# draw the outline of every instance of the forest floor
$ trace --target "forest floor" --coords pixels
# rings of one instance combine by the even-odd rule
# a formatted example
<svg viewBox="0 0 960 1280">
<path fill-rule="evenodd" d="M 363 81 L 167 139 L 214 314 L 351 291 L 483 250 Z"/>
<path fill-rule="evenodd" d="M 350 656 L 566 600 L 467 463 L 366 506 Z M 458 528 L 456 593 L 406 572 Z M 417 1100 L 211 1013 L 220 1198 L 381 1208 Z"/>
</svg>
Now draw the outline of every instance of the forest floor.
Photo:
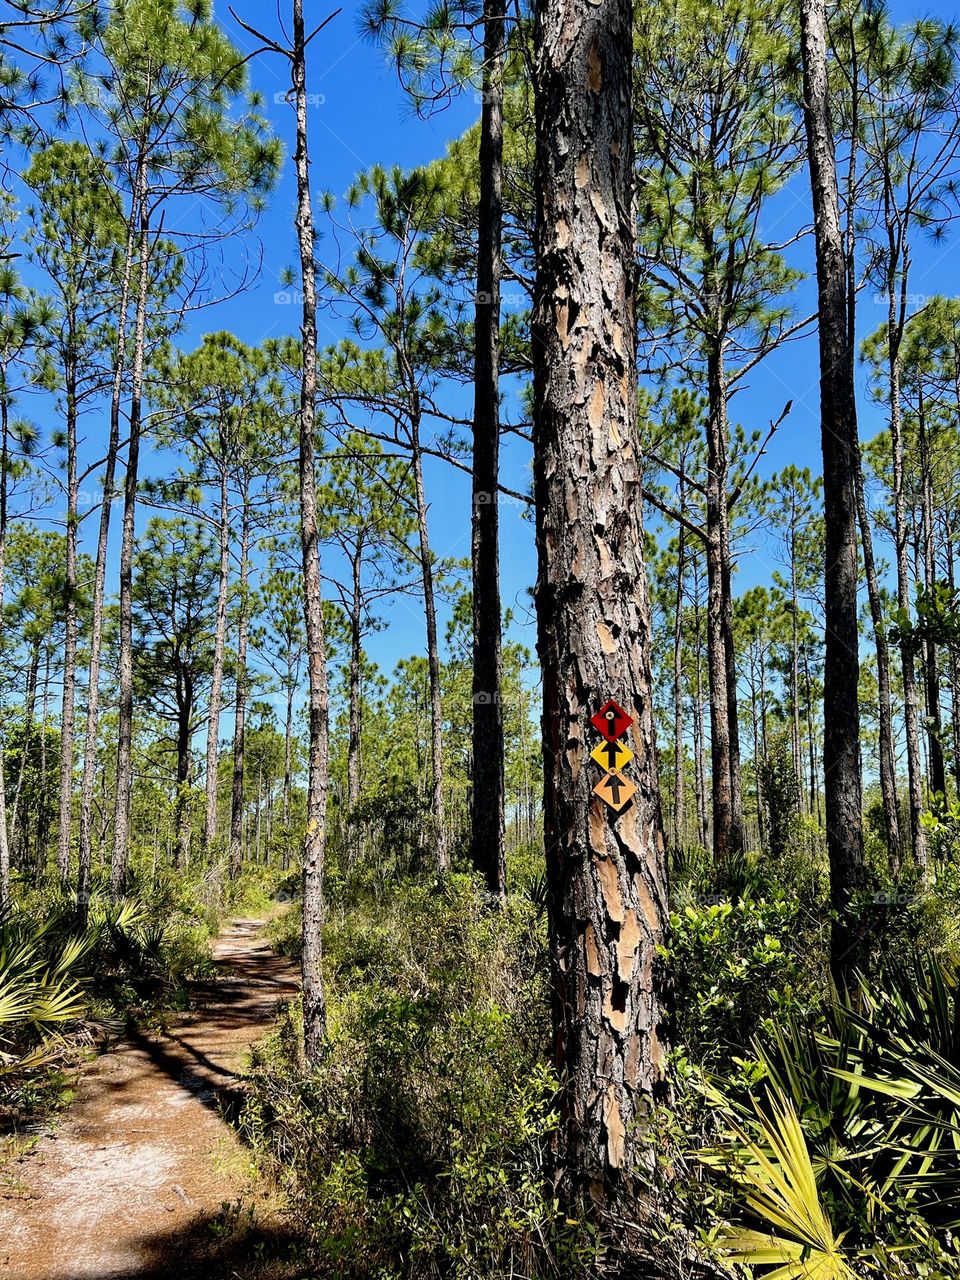
<svg viewBox="0 0 960 1280">
<path fill-rule="evenodd" d="M 172 1016 L 164 1034 L 132 1033 L 93 1063 L 81 1076 L 76 1099 L 59 1124 L 9 1167 L 0 1186 L 0 1276 L 14 1280 L 206 1280 L 277 1275 L 268 1259 L 276 1256 L 283 1236 L 282 1218 L 265 1189 L 256 1185 L 249 1154 L 229 1122 L 243 1095 L 238 1073 L 248 1048 L 271 1029 L 278 1003 L 297 994 L 296 967 L 275 954 L 261 935 L 263 920 L 234 919 L 213 945 L 219 977 L 196 988 L 197 1006 L 192 1013 Z"/>
</svg>

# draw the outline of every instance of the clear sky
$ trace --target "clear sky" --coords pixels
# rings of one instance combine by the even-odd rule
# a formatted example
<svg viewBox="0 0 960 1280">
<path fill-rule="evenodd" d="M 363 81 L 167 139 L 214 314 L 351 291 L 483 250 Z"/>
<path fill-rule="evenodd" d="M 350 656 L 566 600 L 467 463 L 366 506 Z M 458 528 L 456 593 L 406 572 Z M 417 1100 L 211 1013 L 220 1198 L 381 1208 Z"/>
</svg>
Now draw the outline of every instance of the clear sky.
<svg viewBox="0 0 960 1280">
<path fill-rule="evenodd" d="M 394 72 L 381 51 L 359 34 L 356 6 L 348 5 L 315 41 L 307 84 L 313 103 L 310 118 L 314 189 L 342 193 L 357 172 L 375 163 L 408 166 L 433 159 L 476 118 L 477 107 L 470 93 L 430 120 L 417 119 L 403 98 Z M 815 336 L 794 343 L 767 359 L 732 403 L 732 417 L 749 429 L 764 429 L 791 398 L 794 408 L 774 439 L 759 469 L 765 475 L 791 462 L 820 471 L 817 350 Z M 264 278 L 254 291 L 223 307 L 218 321 L 250 342 L 291 330 L 297 324 L 279 281 L 282 271 L 296 260 L 291 222 L 295 191 L 290 163 L 259 231 L 264 245 Z M 528 591 L 536 576 L 532 523 L 518 504 L 506 501 L 502 509 L 502 564 L 504 604 L 517 612 L 513 633 L 533 648 L 535 635 Z M 440 462 L 428 464 L 431 534 L 438 556 L 469 556 L 469 479 Z M 415 598 L 391 608 L 388 629 L 370 639 L 371 655 L 388 671 L 397 658 L 423 648 L 423 619 Z M 956 292 L 958 251 L 955 231 L 940 246 L 920 246 L 910 288 L 915 295 Z M 769 239 L 791 235 L 810 218 L 808 176 L 802 171 L 776 199 L 766 222 Z M 282 102 L 285 68 L 272 55 L 262 55 L 250 65 L 253 81 L 265 94 L 268 114 L 289 146 L 292 111 Z M 779 563 L 761 535 L 741 555 L 736 590 L 767 580 Z M 525 445 L 514 443 L 505 447 L 504 482 L 525 491 L 530 473 Z M 884 320 L 884 304 L 865 290 L 860 301 L 861 338 Z M 238 0 L 236 11 L 246 20 L 276 30 L 270 7 Z M 881 412 L 861 395 L 861 434 L 868 439 L 884 426 Z M 798 290 L 798 311 L 811 312 L 816 308 L 811 279 Z M 242 49 L 253 46 L 228 15 L 220 16 Z M 810 238 L 796 253 L 796 264 L 812 272 Z M 903 19 L 921 11 L 898 2 L 893 11 Z M 335 321 L 329 320 L 320 340 L 339 336 Z M 947 17 L 947 6 L 936 5 L 926 11 Z M 198 318 L 208 326 L 212 317 L 206 313 Z"/>
<path fill-rule="evenodd" d="M 471 92 L 429 120 L 413 114 L 382 51 L 360 35 L 356 5 L 348 4 L 312 44 L 308 78 L 313 188 L 340 196 L 359 172 L 374 164 L 410 166 L 434 159 L 475 120 L 478 108 Z M 293 227 L 295 187 L 291 155 L 293 115 L 284 98 L 289 81 L 285 62 L 266 52 L 249 63 L 252 84 L 264 95 L 266 113 L 288 149 L 281 180 L 257 229 L 264 262 L 259 280 L 242 295 L 192 316 L 178 342 L 191 350 L 205 330 L 228 329 L 250 344 L 298 330 L 298 299 L 284 283 L 284 273 L 298 263 Z M 733 400 L 732 417 L 749 429 L 764 429 L 792 398 L 793 410 L 771 445 L 759 471 L 764 475 L 790 462 L 820 471 L 816 337 L 790 344 L 752 374 L 749 386 Z M 536 638 L 528 593 L 536 575 L 532 523 L 521 505 L 507 500 L 502 507 L 503 600 L 516 613 L 512 634 L 532 647 Z M 432 545 L 440 558 L 470 556 L 470 479 L 441 462 L 427 462 Z M 389 610 L 389 627 L 369 639 L 370 655 L 388 672 L 402 656 L 424 651 L 423 616 L 417 600 L 400 598 Z M 919 247 L 910 291 L 917 296 L 957 292 L 958 252 L 956 230 L 941 245 Z M 766 226 L 769 239 L 791 236 L 810 217 L 807 174 L 799 173 L 771 206 Z M 736 590 L 768 579 L 778 563 L 761 535 L 741 554 Z M 505 445 L 503 482 L 523 491 L 529 483 L 528 447 L 514 439 Z M 234 8 L 244 20 L 276 36 L 279 22 L 274 4 L 235 0 Z M 860 338 L 884 319 L 884 306 L 865 292 L 860 299 Z M 219 2 L 217 16 L 240 49 L 250 53 L 255 44 Z M 883 427 L 881 412 L 861 396 L 861 434 L 868 439 Z M 323 315 L 320 322 L 320 343 L 335 342 L 344 332 L 333 317 Z M 797 311 L 811 312 L 815 306 L 812 280 L 798 290 Z M 797 266 L 812 269 L 810 237 L 796 251 Z M 319 21 L 330 10 L 310 0 L 307 18 Z M 95 415 L 84 423 L 89 437 L 107 429 Z M 901 20 L 918 11 L 898 2 L 894 11 Z M 931 11 L 947 17 L 947 7 L 938 5 Z M 318 228 L 324 231 L 318 198 Z"/>
</svg>

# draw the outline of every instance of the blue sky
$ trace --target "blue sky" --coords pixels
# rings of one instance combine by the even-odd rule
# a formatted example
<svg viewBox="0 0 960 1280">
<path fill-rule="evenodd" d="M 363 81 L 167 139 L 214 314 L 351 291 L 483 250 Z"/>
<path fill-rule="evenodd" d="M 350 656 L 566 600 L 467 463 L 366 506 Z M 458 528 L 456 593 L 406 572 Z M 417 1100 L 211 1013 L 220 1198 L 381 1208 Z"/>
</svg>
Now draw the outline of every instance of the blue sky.
<svg viewBox="0 0 960 1280">
<path fill-rule="evenodd" d="M 410 166 L 433 159 L 474 121 L 478 109 L 470 92 L 429 120 L 413 114 L 382 51 L 359 34 L 356 6 L 348 6 L 312 44 L 308 78 L 313 189 L 318 197 L 325 190 L 341 196 L 358 172 L 374 164 Z M 265 52 L 249 63 L 252 84 L 263 93 L 266 113 L 288 149 L 282 177 L 256 232 L 264 253 L 261 277 L 239 297 L 192 316 L 178 342 L 190 350 L 205 331 L 228 328 L 249 344 L 297 331 L 298 307 L 283 279 L 297 261 L 293 224 L 295 189 L 292 161 L 292 109 L 284 102 L 288 72 L 284 60 Z M 820 470 L 817 351 L 815 336 L 789 345 L 758 368 L 731 408 L 734 420 L 762 430 L 792 398 L 794 409 L 769 448 L 759 472 L 766 475 L 790 462 Z M 532 524 L 520 506 L 507 500 L 502 507 L 503 604 L 516 612 L 512 634 L 532 648 L 536 639 L 528 592 L 536 576 Z M 469 557 L 469 478 L 439 462 L 427 462 L 432 544 L 439 557 Z M 400 598 L 389 610 L 389 627 L 369 639 L 370 655 L 388 672 L 402 656 L 423 651 L 424 617 L 416 599 Z M 955 231 L 940 247 L 919 246 L 910 290 L 917 295 L 956 291 L 958 249 Z M 807 174 L 799 173 L 772 204 L 766 227 L 770 237 L 791 233 L 810 216 Z M 769 580 L 779 561 L 760 536 L 742 558 L 736 590 Z M 504 483 L 525 491 L 529 475 L 528 448 L 515 440 L 505 444 Z M 234 0 L 240 17 L 274 35 L 278 30 L 274 7 L 248 0 Z M 882 321 L 885 310 L 865 292 L 860 303 L 861 338 Z M 883 427 L 882 415 L 861 395 L 861 434 L 868 439 Z M 220 3 L 217 16 L 245 54 L 255 46 Z M 344 331 L 332 317 L 321 316 L 320 343 L 335 342 Z M 815 308 L 813 282 L 808 280 L 798 291 L 797 308 L 807 313 Z M 797 264 L 810 271 L 810 238 L 797 251 Z M 107 429 L 95 416 L 85 423 L 90 437 Z M 917 11 L 897 4 L 898 18 Z M 327 9 L 308 5 L 319 21 Z M 228 252 L 240 255 L 250 249 L 237 244 Z M 934 6 L 932 12 L 947 16 L 946 6 Z M 324 230 L 318 201 L 318 228 Z"/>
</svg>

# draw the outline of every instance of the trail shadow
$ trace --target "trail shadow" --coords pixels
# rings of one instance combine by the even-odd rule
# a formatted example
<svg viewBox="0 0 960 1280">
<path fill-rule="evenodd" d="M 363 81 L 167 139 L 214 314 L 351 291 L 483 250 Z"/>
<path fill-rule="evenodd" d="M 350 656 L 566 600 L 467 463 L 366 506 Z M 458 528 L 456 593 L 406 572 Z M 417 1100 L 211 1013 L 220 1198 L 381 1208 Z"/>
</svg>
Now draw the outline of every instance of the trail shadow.
<svg viewBox="0 0 960 1280">
<path fill-rule="evenodd" d="M 290 962 L 255 940 L 259 928 L 251 922 L 250 926 L 232 931 L 243 949 L 225 954 L 218 959 L 219 976 L 216 981 L 193 984 L 192 991 L 197 1004 L 193 1020 L 185 1020 L 160 1037 L 132 1029 L 125 1038 L 127 1044 L 145 1056 L 160 1071 L 216 1114 L 235 1125 L 245 1098 L 245 1088 L 235 1064 L 258 1035 L 267 1033 L 281 1005 L 296 996 L 300 985 L 292 975 Z"/>
<path fill-rule="evenodd" d="M 176 1230 L 145 1235 L 135 1243 L 141 1260 L 127 1269 L 112 1268 L 101 1276 L 94 1277 L 82 1271 L 83 1280 L 309 1280 L 310 1272 L 298 1259 L 303 1253 L 302 1238 L 286 1227 L 259 1225 L 234 1205 L 225 1205 L 218 1213 L 202 1213 L 189 1225 Z M 44 1269 L 36 1272 L 9 1278 L 13 1280 L 78 1280 L 77 1270 Z"/>
</svg>

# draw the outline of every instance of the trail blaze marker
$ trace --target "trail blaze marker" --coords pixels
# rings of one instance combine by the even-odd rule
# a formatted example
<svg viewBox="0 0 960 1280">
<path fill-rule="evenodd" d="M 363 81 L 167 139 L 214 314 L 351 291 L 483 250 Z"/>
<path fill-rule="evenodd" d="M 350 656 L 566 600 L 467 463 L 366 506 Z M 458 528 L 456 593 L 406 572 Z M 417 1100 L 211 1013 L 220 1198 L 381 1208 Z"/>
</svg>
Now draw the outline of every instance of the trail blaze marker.
<svg viewBox="0 0 960 1280">
<path fill-rule="evenodd" d="M 623 735 L 634 721 L 615 701 L 610 700 L 592 717 L 591 724 L 608 742 L 614 742 Z"/>
<path fill-rule="evenodd" d="M 624 809 L 637 790 L 636 784 L 622 774 L 622 769 L 634 758 L 634 754 L 625 742 L 618 741 L 634 721 L 621 706 L 611 699 L 591 718 L 592 727 L 605 739 L 591 753 L 591 758 L 607 772 L 593 792 L 617 813 Z"/>
<path fill-rule="evenodd" d="M 616 741 L 606 741 L 597 745 L 591 754 L 591 758 L 604 769 L 611 772 L 620 772 L 634 757 L 634 753 L 626 744 Z"/>
<path fill-rule="evenodd" d="M 621 773 L 617 771 L 606 774 L 594 789 L 594 793 L 598 795 L 612 808 L 618 812 L 625 807 L 637 790 L 635 784 Z"/>
</svg>

